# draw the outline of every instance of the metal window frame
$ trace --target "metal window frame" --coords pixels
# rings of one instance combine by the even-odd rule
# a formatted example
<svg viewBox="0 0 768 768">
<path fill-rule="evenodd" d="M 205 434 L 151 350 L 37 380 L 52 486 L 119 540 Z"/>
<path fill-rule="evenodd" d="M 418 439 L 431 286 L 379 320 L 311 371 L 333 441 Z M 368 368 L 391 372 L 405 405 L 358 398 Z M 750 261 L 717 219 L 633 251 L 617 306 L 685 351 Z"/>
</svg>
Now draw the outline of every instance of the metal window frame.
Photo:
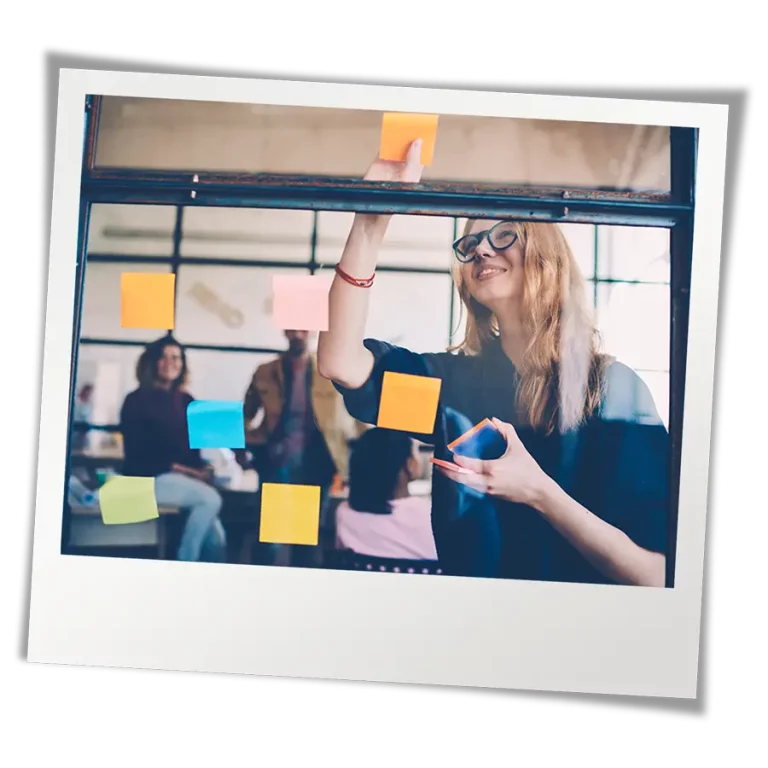
<svg viewBox="0 0 768 768">
<path fill-rule="evenodd" d="M 255 267 L 303 268 L 314 274 L 321 266 L 316 260 L 318 214 L 319 210 L 483 218 L 499 218 L 598 225 L 663 227 L 670 230 L 670 397 L 669 420 L 670 444 L 670 501 L 668 515 L 666 587 L 674 587 L 680 468 L 695 198 L 695 176 L 698 129 L 670 127 L 671 184 L 669 193 L 619 190 L 528 186 L 503 187 L 484 184 L 437 182 L 408 185 L 337 177 L 315 177 L 296 175 L 160 171 L 97 167 L 95 163 L 101 96 L 86 96 L 82 171 L 69 401 L 69 424 L 74 411 L 76 374 L 80 344 L 144 345 L 144 341 L 80 338 L 85 262 L 169 263 L 175 275 L 182 264 Z M 277 262 L 180 256 L 184 207 L 188 206 L 313 210 L 309 262 Z M 96 203 L 167 205 L 177 206 L 171 257 L 86 254 L 91 206 Z M 598 283 L 641 283 L 645 282 L 599 278 L 597 228 L 595 232 L 593 290 L 596 307 Z M 275 352 L 270 348 L 231 347 L 189 344 L 188 348 L 238 352 Z M 450 270 L 381 266 L 380 271 L 427 274 L 450 274 Z M 66 480 L 70 470 L 71 429 L 67 439 Z M 454 300 L 452 292 L 450 320 L 452 325 Z"/>
</svg>

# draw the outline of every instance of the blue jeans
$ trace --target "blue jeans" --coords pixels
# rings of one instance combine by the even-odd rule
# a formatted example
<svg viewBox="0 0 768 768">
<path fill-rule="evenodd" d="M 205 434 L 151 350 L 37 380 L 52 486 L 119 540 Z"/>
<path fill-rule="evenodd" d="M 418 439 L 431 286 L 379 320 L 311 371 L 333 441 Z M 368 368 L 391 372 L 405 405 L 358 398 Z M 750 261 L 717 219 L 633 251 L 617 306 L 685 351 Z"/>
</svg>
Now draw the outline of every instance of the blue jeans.
<svg viewBox="0 0 768 768">
<path fill-rule="evenodd" d="M 172 471 L 155 478 L 155 492 L 158 505 L 176 506 L 188 509 L 189 513 L 182 536 L 177 556 L 178 560 L 189 561 L 226 562 L 226 536 L 219 518 L 222 502 L 220 494 L 211 486 L 203 482 Z"/>
</svg>

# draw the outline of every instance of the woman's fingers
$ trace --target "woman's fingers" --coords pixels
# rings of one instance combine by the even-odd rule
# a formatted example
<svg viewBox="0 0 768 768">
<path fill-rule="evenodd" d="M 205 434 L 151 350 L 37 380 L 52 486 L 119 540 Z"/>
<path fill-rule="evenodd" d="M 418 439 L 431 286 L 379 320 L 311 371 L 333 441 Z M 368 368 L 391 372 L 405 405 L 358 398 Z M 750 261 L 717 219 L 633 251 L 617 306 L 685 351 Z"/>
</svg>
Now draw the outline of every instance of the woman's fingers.
<svg viewBox="0 0 768 768">
<path fill-rule="evenodd" d="M 457 465 L 476 473 L 481 474 L 484 472 L 484 462 L 479 459 L 466 457 L 454 454 L 454 461 Z"/>
<path fill-rule="evenodd" d="M 453 481 L 482 492 L 487 493 L 487 482 L 483 475 L 476 474 L 470 475 L 453 471 L 443 467 L 437 466 L 438 471 Z"/>
<path fill-rule="evenodd" d="M 422 139 L 416 139 L 411 144 L 408 151 L 406 161 L 408 165 L 415 166 L 421 165 L 421 157 Z"/>
</svg>

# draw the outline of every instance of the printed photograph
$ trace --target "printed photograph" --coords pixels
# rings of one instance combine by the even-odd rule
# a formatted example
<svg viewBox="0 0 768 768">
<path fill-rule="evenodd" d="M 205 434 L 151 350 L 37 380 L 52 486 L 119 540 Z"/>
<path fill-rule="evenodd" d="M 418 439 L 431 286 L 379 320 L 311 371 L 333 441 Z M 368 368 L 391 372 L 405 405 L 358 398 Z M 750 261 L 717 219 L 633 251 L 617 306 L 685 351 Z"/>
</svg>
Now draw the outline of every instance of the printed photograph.
<svg viewBox="0 0 768 768">
<path fill-rule="evenodd" d="M 697 129 L 673 127 L 122 97 L 92 95 L 86 99 L 66 478 L 63 496 L 61 554 L 241 565 L 397 573 L 408 579 L 462 577 L 674 588 L 678 497 L 694 210 Z"/>
</svg>

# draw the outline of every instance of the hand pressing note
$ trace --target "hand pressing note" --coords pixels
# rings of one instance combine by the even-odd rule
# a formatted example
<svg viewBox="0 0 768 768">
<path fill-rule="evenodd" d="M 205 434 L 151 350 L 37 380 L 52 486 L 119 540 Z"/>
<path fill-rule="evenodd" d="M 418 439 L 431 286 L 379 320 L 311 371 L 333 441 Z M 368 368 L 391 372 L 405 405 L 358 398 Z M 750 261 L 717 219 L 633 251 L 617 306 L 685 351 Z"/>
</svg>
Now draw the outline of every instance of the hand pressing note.
<svg viewBox="0 0 768 768">
<path fill-rule="evenodd" d="M 507 501 L 536 507 L 548 483 L 553 482 L 539 466 L 524 446 L 512 425 L 495 418 L 491 420 L 506 439 L 507 449 L 500 458 L 493 460 L 483 460 L 454 455 L 454 463 L 476 474 L 472 475 L 461 474 L 438 466 L 439 471 L 454 481 Z"/>
<path fill-rule="evenodd" d="M 377 159 L 372 163 L 364 177 L 365 181 L 378 181 L 412 183 L 418 183 L 421 179 L 424 168 L 420 161 L 422 143 L 421 139 L 417 139 L 410 145 L 405 162 Z"/>
</svg>

